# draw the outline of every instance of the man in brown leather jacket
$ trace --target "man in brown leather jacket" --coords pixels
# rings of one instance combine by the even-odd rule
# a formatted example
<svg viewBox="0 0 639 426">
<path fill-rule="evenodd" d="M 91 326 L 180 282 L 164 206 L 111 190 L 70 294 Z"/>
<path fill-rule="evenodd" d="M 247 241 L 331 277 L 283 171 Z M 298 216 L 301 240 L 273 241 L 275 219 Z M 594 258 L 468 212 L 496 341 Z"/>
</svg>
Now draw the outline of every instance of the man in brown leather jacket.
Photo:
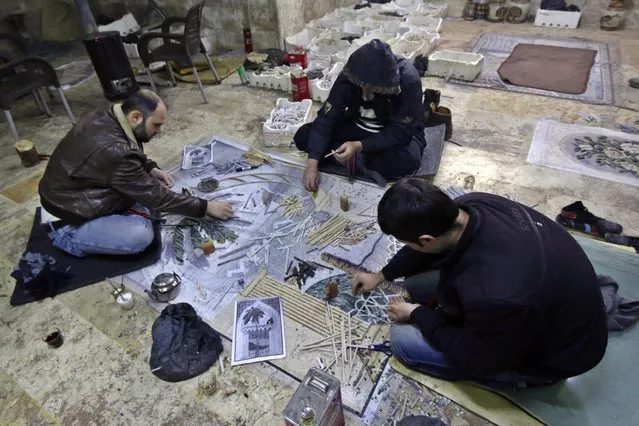
<svg viewBox="0 0 639 426">
<path fill-rule="evenodd" d="M 154 93 L 145 89 L 130 96 L 122 103 L 116 103 L 106 110 L 86 116 L 65 136 L 53 153 L 39 186 L 40 199 L 44 210 L 59 220 L 51 234 L 54 246 L 78 257 L 94 254 L 131 254 L 143 251 L 154 240 L 153 227 L 150 220 L 130 210 L 145 213 L 169 212 L 194 217 L 208 215 L 225 220 L 234 215 L 229 203 L 208 201 L 170 191 L 174 179 L 143 153 L 143 145 L 159 132 L 168 119 L 167 105 Z"/>
</svg>

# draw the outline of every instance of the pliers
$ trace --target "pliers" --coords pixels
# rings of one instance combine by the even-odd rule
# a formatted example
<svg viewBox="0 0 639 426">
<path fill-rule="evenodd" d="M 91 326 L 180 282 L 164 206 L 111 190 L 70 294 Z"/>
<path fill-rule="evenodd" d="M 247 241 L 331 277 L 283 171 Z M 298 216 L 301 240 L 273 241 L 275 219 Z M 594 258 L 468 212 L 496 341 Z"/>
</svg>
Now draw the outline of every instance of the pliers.
<svg viewBox="0 0 639 426">
<path fill-rule="evenodd" d="M 384 341 L 383 343 L 373 344 L 351 345 L 347 345 L 348 347 L 374 351 L 378 352 L 382 352 L 391 357 L 392 353 L 391 347 L 389 341 Z"/>
</svg>

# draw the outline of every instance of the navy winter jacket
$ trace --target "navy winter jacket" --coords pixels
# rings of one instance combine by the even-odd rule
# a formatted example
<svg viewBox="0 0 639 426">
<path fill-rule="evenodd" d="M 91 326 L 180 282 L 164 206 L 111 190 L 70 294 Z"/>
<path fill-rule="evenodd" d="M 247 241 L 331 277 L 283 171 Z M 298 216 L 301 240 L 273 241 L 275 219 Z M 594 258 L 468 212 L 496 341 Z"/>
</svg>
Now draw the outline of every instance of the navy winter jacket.
<svg viewBox="0 0 639 426">
<path fill-rule="evenodd" d="M 361 141 L 364 153 L 376 153 L 400 145 L 408 145 L 415 136 L 423 148 L 425 144 L 424 137 L 425 113 L 422 103 L 422 89 L 421 80 L 417 71 L 413 64 L 400 57 L 396 57 L 400 74 L 401 93 L 397 95 L 382 95 L 376 94 L 374 100 L 374 109 L 377 117 L 384 125 L 384 129 L 378 133 L 373 133 L 368 137 Z M 340 73 L 333 86 L 326 102 L 319 112 L 311 131 L 308 146 L 309 158 L 319 160 L 328 148 L 333 129 L 346 119 L 354 119 L 359 115 L 359 111 L 362 100 L 362 92 L 361 88 L 351 83 L 344 74 Z"/>
</svg>

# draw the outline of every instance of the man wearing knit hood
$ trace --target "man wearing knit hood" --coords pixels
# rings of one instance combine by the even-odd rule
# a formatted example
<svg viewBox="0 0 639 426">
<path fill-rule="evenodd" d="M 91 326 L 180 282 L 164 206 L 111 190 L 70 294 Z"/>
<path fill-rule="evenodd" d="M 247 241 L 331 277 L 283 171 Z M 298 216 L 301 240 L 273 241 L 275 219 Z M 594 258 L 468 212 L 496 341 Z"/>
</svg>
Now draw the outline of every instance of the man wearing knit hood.
<svg viewBox="0 0 639 426">
<path fill-rule="evenodd" d="M 354 52 L 337 78 L 325 103 L 319 112 L 315 121 L 300 128 L 294 138 L 297 148 L 309 154 L 303 178 L 305 188 L 310 191 L 317 191 L 319 182 L 319 166 L 322 161 L 348 162 L 347 170 L 371 178 L 379 184 L 385 184 L 385 178 L 399 178 L 410 174 L 419 168 L 421 156 L 426 143 L 424 137 L 425 113 L 422 104 L 422 87 L 418 71 L 410 62 L 393 54 L 388 44 L 375 39 Z M 333 158 L 324 160 L 325 156 L 334 151 Z"/>
</svg>

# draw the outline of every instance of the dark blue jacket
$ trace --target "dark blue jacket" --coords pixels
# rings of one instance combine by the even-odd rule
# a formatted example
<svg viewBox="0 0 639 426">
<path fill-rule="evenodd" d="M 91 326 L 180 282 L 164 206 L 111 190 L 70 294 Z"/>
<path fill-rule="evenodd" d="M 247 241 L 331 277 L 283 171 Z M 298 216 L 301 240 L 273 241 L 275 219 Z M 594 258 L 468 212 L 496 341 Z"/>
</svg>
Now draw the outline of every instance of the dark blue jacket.
<svg viewBox="0 0 639 426">
<path fill-rule="evenodd" d="M 423 305 L 412 312 L 410 320 L 419 327 L 425 339 L 444 354 L 445 359 L 461 373 L 457 379 L 471 379 L 511 370 L 541 378 L 560 379 L 582 374 L 597 365 L 605 353 L 608 337 L 605 310 L 596 274 L 583 249 L 565 229 L 541 213 L 504 198 L 489 194 L 472 193 L 455 199 L 456 204 L 469 214 L 469 222 L 457 245 L 452 251 L 439 255 L 428 254 L 416 251 L 407 246 L 402 248 L 382 271 L 387 281 L 432 269 L 440 270 L 440 281 L 437 289 L 439 308 L 435 311 Z"/>
<path fill-rule="evenodd" d="M 374 109 L 377 117 L 384 125 L 384 129 L 378 133 L 373 133 L 362 141 L 363 153 L 376 153 L 397 146 L 408 145 L 415 136 L 424 147 L 424 134 L 425 114 L 422 103 L 422 89 L 421 80 L 417 71 L 413 64 L 402 58 L 397 58 L 400 75 L 401 94 L 397 95 L 375 95 L 374 101 L 375 105 Z M 361 88 L 351 83 L 344 74 L 340 73 L 331 90 L 327 101 L 320 110 L 311 130 L 308 147 L 309 158 L 319 160 L 328 150 L 330 140 L 334 127 L 346 119 L 353 119 L 359 114 L 359 110 L 362 100 L 362 92 Z"/>
</svg>

